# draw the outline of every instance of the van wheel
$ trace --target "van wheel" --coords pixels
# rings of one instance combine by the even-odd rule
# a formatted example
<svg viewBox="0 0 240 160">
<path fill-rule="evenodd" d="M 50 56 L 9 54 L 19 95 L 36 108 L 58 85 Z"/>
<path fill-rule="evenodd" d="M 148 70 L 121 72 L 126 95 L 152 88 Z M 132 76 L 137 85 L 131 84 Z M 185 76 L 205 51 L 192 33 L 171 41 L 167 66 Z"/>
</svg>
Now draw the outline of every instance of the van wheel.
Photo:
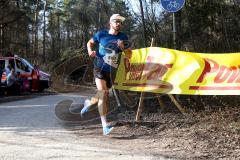
<svg viewBox="0 0 240 160">
<path fill-rule="evenodd" d="M 39 88 L 39 92 L 43 92 L 44 90 L 44 88 Z"/>
</svg>

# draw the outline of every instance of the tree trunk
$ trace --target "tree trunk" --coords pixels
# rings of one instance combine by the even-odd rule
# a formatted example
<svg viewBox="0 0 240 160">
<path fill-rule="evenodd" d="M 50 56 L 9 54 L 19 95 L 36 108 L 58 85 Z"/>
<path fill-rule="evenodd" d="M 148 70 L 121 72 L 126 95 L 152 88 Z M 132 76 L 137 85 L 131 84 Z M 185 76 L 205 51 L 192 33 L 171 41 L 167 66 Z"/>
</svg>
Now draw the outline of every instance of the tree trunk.
<svg viewBox="0 0 240 160">
<path fill-rule="evenodd" d="M 44 6 L 43 17 L 44 18 L 43 23 L 44 23 L 43 30 L 43 54 L 42 59 L 43 57 L 43 63 L 47 62 L 46 61 L 46 13 L 45 15 L 46 12 L 47 0 L 45 0 Z"/>
<path fill-rule="evenodd" d="M 60 19 L 60 15 L 61 14 L 57 13 L 57 25 L 58 29 L 57 34 L 57 56 L 59 56 L 61 51 L 61 34 Z"/>
<path fill-rule="evenodd" d="M 144 12 L 143 7 L 142 0 L 139 0 L 141 12 L 141 16 L 143 27 L 143 34 L 144 38 L 143 36 L 144 40 L 143 38 L 144 42 L 144 47 L 147 47 L 146 36 L 146 29 L 144 17 Z"/>
<path fill-rule="evenodd" d="M 226 39 L 226 44 L 228 49 L 227 52 L 231 52 L 232 50 L 231 49 L 229 40 L 228 35 L 226 24 L 224 17 L 223 12 L 222 4 L 220 4 L 221 15 L 222 27 L 224 31 L 223 31 L 225 39 Z"/>
<path fill-rule="evenodd" d="M 36 58 L 38 50 L 38 22 L 39 6 L 39 0 L 36 1 L 35 11 L 34 22 L 33 29 L 34 27 L 33 32 L 34 37 L 33 40 L 33 60 L 35 63 L 36 59 Z"/>
</svg>

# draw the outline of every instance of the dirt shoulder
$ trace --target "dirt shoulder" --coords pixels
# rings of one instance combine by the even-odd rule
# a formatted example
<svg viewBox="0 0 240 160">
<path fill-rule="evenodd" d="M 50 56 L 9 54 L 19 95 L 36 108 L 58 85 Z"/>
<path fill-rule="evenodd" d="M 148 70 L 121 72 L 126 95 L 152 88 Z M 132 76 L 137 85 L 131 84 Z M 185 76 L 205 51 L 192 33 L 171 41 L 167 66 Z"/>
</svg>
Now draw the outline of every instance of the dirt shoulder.
<svg viewBox="0 0 240 160">
<path fill-rule="evenodd" d="M 118 120 L 115 120 L 115 130 L 109 137 L 101 137 L 101 126 L 93 131 L 87 127 L 83 130 L 80 131 L 76 134 L 97 137 L 102 141 L 101 146 L 107 145 L 118 146 L 119 149 L 126 150 L 130 150 L 133 152 L 140 153 L 138 152 L 149 154 L 157 157 L 159 156 L 171 159 L 240 159 L 240 107 L 220 107 L 218 109 L 195 111 L 189 112 L 187 117 L 177 112 L 172 112 L 160 111 L 153 113 L 143 113 L 141 122 L 139 123 L 134 122 L 135 115 L 136 111 L 125 111 L 124 113 L 125 117 L 118 117 Z M 118 114 L 113 116 L 120 116 Z"/>
<path fill-rule="evenodd" d="M 179 115 L 168 113 L 161 113 L 153 114 L 146 116 L 142 123 L 130 123 L 119 127 L 118 132 L 119 135 L 124 135 L 125 140 L 128 138 L 133 139 L 145 139 L 148 144 L 141 145 L 129 143 L 130 147 L 135 147 L 144 148 L 144 150 L 150 152 L 154 154 L 160 154 L 166 157 L 180 159 L 240 159 L 240 128 L 239 109 L 235 109 L 224 111 L 219 112 L 215 112 L 207 114 L 203 112 L 196 115 L 190 118 L 186 118 L 181 115 Z"/>
<path fill-rule="evenodd" d="M 191 115 L 194 117 L 186 118 L 179 114 L 171 113 L 153 113 L 146 115 L 141 123 L 127 122 L 120 122 L 116 123 L 116 128 L 112 134 L 107 138 L 102 138 L 103 145 L 107 139 L 114 146 L 121 146 L 122 149 L 129 149 L 134 152 L 139 151 L 143 153 L 148 153 L 152 155 L 160 155 L 172 159 L 240 159 L 240 120 L 239 109 L 235 108 L 230 110 L 210 113 L 203 112 L 196 115 Z M 101 134 L 101 129 L 99 129 L 99 134 Z"/>
</svg>

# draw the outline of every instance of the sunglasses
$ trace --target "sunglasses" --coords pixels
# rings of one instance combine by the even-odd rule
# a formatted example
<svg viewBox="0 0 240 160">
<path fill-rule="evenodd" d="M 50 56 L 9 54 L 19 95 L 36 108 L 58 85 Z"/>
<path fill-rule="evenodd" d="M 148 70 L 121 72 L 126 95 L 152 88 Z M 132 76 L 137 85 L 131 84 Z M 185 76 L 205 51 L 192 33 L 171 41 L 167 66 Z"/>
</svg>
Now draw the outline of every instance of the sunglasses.
<svg viewBox="0 0 240 160">
<path fill-rule="evenodd" d="M 113 21 L 111 22 L 118 23 L 122 24 L 122 21 L 120 20 L 113 19 L 115 20 L 111 20 Z"/>
</svg>

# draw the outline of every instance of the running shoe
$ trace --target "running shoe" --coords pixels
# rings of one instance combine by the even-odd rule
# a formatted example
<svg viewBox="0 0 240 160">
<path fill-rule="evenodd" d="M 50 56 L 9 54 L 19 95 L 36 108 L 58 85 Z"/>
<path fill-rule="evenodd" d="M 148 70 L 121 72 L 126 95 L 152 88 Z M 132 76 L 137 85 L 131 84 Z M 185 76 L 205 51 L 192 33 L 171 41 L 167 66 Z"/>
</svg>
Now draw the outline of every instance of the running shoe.
<svg viewBox="0 0 240 160">
<path fill-rule="evenodd" d="M 85 99 L 84 106 L 81 111 L 80 113 L 82 118 L 89 110 L 91 105 L 91 102 L 88 98 L 86 101 Z"/>
<path fill-rule="evenodd" d="M 103 127 L 103 135 L 107 135 L 111 133 L 111 131 L 115 128 L 111 126 L 105 126 L 107 127 Z"/>
</svg>

